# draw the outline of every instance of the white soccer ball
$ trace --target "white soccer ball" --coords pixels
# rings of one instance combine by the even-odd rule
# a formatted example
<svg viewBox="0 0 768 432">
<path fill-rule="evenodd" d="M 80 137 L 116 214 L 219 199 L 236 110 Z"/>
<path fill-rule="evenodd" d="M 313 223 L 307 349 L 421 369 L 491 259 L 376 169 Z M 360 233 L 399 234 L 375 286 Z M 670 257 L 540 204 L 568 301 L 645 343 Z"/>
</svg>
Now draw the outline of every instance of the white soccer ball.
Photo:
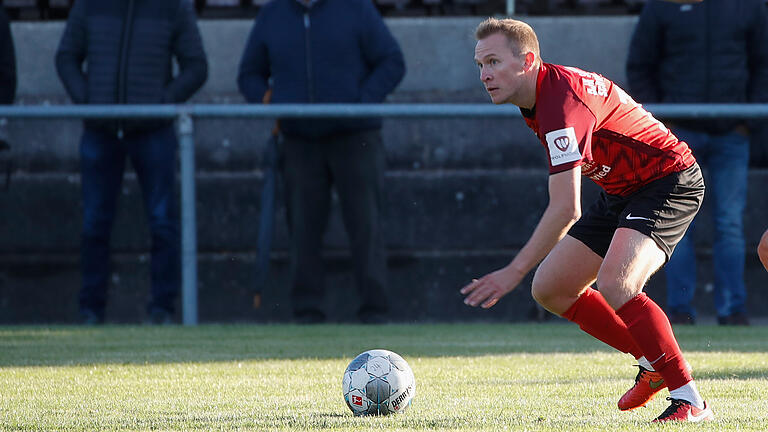
<svg viewBox="0 0 768 432">
<path fill-rule="evenodd" d="M 342 383 L 343 396 L 348 406 L 355 415 L 385 415 L 404 411 L 411 405 L 415 392 L 415 380 L 412 370 L 404 359 L 399 355 L 391 351 L 380 349 L 375 349 L 361 353 L 351 361 L 344 373 Z"/>
</svg>

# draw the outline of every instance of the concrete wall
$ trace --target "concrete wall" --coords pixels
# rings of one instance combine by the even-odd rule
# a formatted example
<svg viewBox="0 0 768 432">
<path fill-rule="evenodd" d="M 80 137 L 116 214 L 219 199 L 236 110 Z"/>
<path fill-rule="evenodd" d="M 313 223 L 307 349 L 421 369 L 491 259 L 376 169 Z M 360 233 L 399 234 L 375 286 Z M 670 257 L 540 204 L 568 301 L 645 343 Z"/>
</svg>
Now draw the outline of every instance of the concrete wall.
<svg viewBox="0 0 768 432">
<path fill-rule="evenodd" d="M 477 92 L 482 90 L 473 60 L 475 42 L 472 31 L 483 18 L 472 17 L 468 18 L 395 18 L 387 20 L 387 24 L 404 50 L 408 72 L 398 92 Z M 538 33 L 543 57 L 546 61 L 576 66 L 597 71 L 620 84 L 624 82 L 623 62 L 636 17 L 600 17 L 532 18 L 526 19 Z M 20 98 L 63 97 L 64 91 L 56 76 L 54 68 L 54 54 L 64 26 L 64 22 L 14 22 L 12 28 L 18 53 L 19 93 Z M 252 22 L 233 20 L 204 20 L 199 23 L 210 62 L 210 78 L 199 95 L 204 98 L 235 97 L 237 90 L 235 80 L 238 65 Z"/>
<path fill-rule="evenodd" d="M 457 289 L 468 280 L 505 264 L 525 241 L 547 202 L 544 154 L 538 142 L 520 120 L 387 120 L 384 129 L 389 165 L 385 215 L 389 252 L 390 292 L 397 320 L 437 320 L 448 319 L 523 320 L 533 306 L 526 283 L 491 312 L 470 310 L 461 304 Z M 80 127 L 77 121 L 13 121 L 9 126 L 17 173 L 9 190 L 0 192 L 0 322 L 71 322 L 76 318 L 80 209 L 77 143 Z M 280 204 L 271 282 L 260 308 L 252 307 L 253 267 L 261 181 L 261 150 L 271 124 L 265 121 L 201 120 L 196 123 L 199 246 L 200 250 L 200 316 L 203 321 L 280 321 L 288 318 L 290 307 L 287 291 L 286 229 Z M 473 62 L 473 29 L 481 18 L 400 18 L 387 21 L 405 53 L 409 73 L 390 100 L 401 102 L 487 102 Z M 530 18 L 539 35 L 545 60 L 595 70 L 620 83 L 624 82 L 623 62 L 635 18 L 631 17 Z M 148 290 L 148 234 L 135 178 L 127 176 L 113 238 L 114 264 L 108 316 L 116 322 L 140 321 Z M 53 66 L 53 57 L 64 23 L 13 23 L 19 66 L 19 104 L 68 103 Z M 242 102 L 235 85 L 236 67 L 252 22 L 244 21 L 202 21 L 201 27 L 210 62 L 210 78 L 195 100 L 207 102 Z M 326 240 L 328 247 L 327 301 L 331 317 L 340 321 L 354 315 L 355 297 L 344 231 L 338 212 L 334 210 Z M 752 252 L 765 223 L 768 206 L 764 194 L 754 186 L 747 215 L 748 273 L 753 314 L 768 315 L 768 296 L 761 288 L 768 280 Z M 711 241 L 701 235 L 699 252 L 702 287 L 711 279 Z M 664 277 L 654 277 L 648 290 L 663 303 Z M 751 172 L 752 185 L 766 184 L 768 172 Z M 713 312 L 709 295 L 697 300 L 704 314 Z M 712 223 L 705 210 L 700 218 L 703 233 Z M 587 185 L 587 197 L 593 197 L 597 189 Z"/>
</svg>

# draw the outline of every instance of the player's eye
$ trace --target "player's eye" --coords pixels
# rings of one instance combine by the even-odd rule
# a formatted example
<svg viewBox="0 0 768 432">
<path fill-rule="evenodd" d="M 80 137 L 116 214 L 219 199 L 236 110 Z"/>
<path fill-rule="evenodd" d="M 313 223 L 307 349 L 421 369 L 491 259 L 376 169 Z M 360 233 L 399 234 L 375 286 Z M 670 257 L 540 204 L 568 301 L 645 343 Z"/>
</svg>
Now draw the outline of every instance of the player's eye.
<svg viewBox="0 0 768 432">
<path fill-rule="evenodd" d="M 491 59 L 489 62 L 490 64 L 495 66 L 496 65 L 500 62 L 496 59 Z"/>
</svg>

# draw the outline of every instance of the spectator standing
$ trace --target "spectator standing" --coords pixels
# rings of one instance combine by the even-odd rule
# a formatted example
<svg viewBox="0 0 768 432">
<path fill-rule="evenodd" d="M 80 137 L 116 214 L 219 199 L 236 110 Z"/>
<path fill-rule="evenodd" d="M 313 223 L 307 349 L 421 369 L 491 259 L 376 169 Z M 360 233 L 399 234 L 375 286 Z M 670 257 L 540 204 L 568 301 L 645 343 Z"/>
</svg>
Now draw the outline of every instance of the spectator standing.
<svg viewBox="0 0 768 432">
<path fill-rule="evenodd" d="M 303 323 L 323 322 L 324 274 L 321 252 L 323 235 L 329 216 L 331 188 L 335 185 L 349 239 L 357 286 L 361 301 L 358 316 L 362 322 L 381 322 L 387 309 L 384 292 L 386 266 L 380 211 L 385 159 L 380 119 L 298 119 L 284 118 L 279 121 L 283 140 L 284 164 L 289 225 L 291 236 L 290 252 L 292 297 L 294 318 Z M 380 103 L 399 84 L 405 72 L 402 51 L 370 0 L 272 0 L 263 7 L 256 19 L 241 60 L 238 78 L 240 91 L 249 103 L 260 103 L 271 82 L 273 103 Z"/>
<path fill-rule="evenodd" d="M 16 68 L 15 52 L 9 19 L 4 9 L 0 5 L 0 104 L 8 105 L 14 102 L 17 85 Z M 10 146 L 8 142 L 6 127 L 7 122 L 5 118 L 0 118 L 0 151 L 5 151 L 10 150 Z"/>
<path fill-rule="evenodd" d="M 0 6 L 0 104 L 12 104 L 15 98 L 17 84 L 15 52 L 9 19 L 4 9 Z"/>
<path fill-rule="evenodd" d="M 679 5 L 657 0 L 650 0 L 643 9 L 631 42 L 627 64 L 627 73 L 630 90 L 638 101 L 649 103 L 739 103 L 768 101 L 768 15 L 763 0 L 708 0 L 700 3 Z M 714 216 L 714 300 L 720 324 L 748 325 L 744 277 L 745 243 L 743 231 L 743 212 L 746 204 L 749 155 L 748 123 L 735 119 L 681 120 L 669 126 L 674 134 L 689 144 L 698 161 L 708 168 L 709 184 L 707 189 Z M 696 312 L 691 302 L 697 285 L 693 224 L 665 268 L 668 290 L 667 307 L 671 323 L 695 323 Z"/>
<path fill-rule="evenodd" d="M 71 10 L 56 56 L 56 64 L 59 76 L 73 102 L 77 104 L 143 104 L 180 103 L 189 99 L 207 79 L 207 63 L 191 0 L 128 0 L 122 1 L 76 0 Z M 180 283 L 180 245 L 178 211 L 175 195 L 175 157 L 178 144 L 172 122 L 164 120 L 86 120 L 80 144 L 83 210 L 83 227 L 81 241 L 82 287 L 78 298 L 82 322 L 90 324 L 103 323 L 109 277 L 109 245 L 117 198 L 120 192 L 126 159 L 130 160 L 136 172 L 151 233 L 151 299 L 148 305 L 149 322 L 171 323 Z M 179 71 L 174 77 L 172 65 L 175 58 Z"/>
</svg>

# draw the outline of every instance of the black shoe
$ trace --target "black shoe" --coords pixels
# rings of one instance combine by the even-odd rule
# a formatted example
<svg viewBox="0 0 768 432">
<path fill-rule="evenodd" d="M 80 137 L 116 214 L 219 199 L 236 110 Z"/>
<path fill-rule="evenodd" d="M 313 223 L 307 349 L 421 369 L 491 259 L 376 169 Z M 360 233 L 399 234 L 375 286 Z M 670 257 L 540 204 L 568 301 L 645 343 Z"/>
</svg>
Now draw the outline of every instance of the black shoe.
<svg viewBox="0 0 768 432">
<path fill-rule="evenodd" d="M 79 323 L 83 325 L 100 325 L 104 323 L 104 318 L 103 313 L 98 313 L 90 309 L 81 309 L 80 312 L 80 318 Z"/>
<path fill-rule="evenodd" d="M 294 322 L 298 324 L 307 325 L 320 324 L 324 323 L 326 319 L 324 313 L 318 310 L 303 310 L 294 312 Z"/>
<path fill-rule="evenodd" d="M 369 325 L 386 324 L 388 321 L 386 315 L 382 313 L 371 312 L 371 313 L 360 314 L 358 317 L 359 323 Z"/>
<path fill-rule="evenodd" d="M 167 310 L 159 308 L 153 308 L 149 313 L 148 317 L 145 323 L 149 325 L 168 325 L 173 324 L 173 317 L 171 312 Z"/>
<path fill-rule="evenodd" d="M 373 325 L 378 324 L 384 324 L 390 321 L 387 309 L 382 307 L 372 306 L 362 306 L 357 313 L 358 322 L 362 324 L 369 324 Z"/>
<path fill-rule="evenodd" d="M 745 313 L 741 312 L 737 312 L 725 317 L 718 316 L 718 324 L 721 325 L 744 326 L 749 326 L 750 324 L 748 317 Z"/>
<path fill-rule="evenodd" d="M 695 317 L 690 314 L 684 313 L 673 313 L 669 315 L 669 320 L 671 324 L 682 325 L 695 325 Z"/>
</svg>

